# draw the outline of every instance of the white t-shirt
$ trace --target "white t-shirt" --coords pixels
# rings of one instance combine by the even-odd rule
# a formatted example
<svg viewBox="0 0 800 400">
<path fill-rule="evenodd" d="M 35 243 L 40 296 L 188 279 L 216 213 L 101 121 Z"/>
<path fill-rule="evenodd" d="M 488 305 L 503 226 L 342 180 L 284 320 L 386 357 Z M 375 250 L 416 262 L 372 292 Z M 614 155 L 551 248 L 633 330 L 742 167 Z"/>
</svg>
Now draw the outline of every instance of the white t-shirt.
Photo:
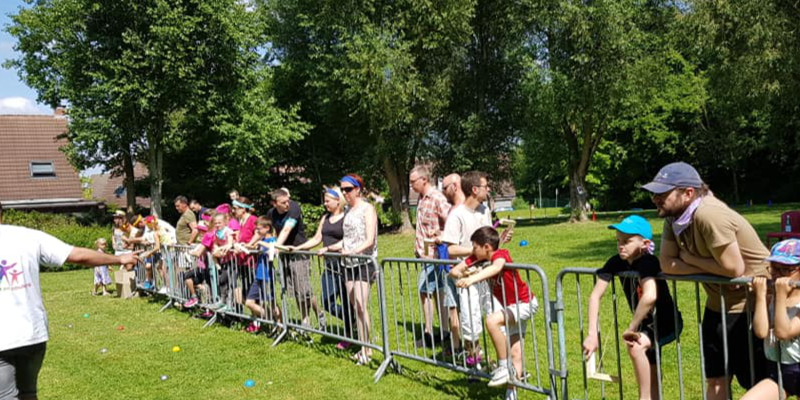
<svg viewBox="0 0 800 400">
<path fill-rule="evenodd" d="M 492 226 L 490 209 L 481 203 L 474 211 L 468 208 L 463 204 L 452 209 L 446 221 L 444 231 L 441 238 L 443 242 L 471 248 L 472 246 L 470 238 L 475 231 L 483 226 Z"/>
<path fill-rule="evenodd" d="M 0 322 L 0 351 L 27 346 L 48 341 L 48 322 L 42 299 L 39 278 L 40 265 L 62 266 L 72 251 L 73 247 L 46 233 L 21 227 L 0 224 Z"/>
</svg>

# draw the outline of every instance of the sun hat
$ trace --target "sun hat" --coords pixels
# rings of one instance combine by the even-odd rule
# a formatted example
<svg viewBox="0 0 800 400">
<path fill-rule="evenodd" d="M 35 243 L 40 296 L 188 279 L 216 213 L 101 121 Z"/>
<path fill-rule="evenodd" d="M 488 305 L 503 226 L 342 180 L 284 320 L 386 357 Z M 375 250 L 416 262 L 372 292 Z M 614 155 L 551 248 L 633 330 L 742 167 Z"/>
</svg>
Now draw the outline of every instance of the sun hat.
<svg viewBox="0 0 800 400">
<path fill-rule="evenodd" d="M 652 228 L 649 222 L 644 218 L 638 215 L 630 215 L 617 224 L 609 225 L 607 229 L 614 229 L 626 234 L 633 235 L 638 235 L 648 240 L 652 240 Z"/>
</svg>

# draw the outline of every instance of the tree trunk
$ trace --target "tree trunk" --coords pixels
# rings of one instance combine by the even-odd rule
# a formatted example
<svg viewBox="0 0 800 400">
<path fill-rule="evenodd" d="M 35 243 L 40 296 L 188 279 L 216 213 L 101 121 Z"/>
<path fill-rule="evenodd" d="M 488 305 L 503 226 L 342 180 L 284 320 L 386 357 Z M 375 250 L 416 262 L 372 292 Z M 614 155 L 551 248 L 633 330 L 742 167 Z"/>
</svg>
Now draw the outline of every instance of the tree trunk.
<svg viewBox="0 0 800 400">
<path fill-rule="evenodd" d="M 390 157 L 384 157 L 383 162 L 385 176 L 388 182 L 391 196 L 392 206 L 393 212 L 398 213 L 401 217 L 401 232 L 413 230 L 410 220 L 408 210 L 408 202 L 403 202 L 403 198 L 408 199 L 408 186 L 403 178 L 407 175 L 408 171 L 400 171 Z"/>
<path fill-rule="evenodd" d="M 735 168 L 731 168 L 732 182 L 733 186 L 734 198 L 734 204 L 740 204 L 740 200 L 739 189 L 737 172 Z"/>
<path fill-rule="evenodd" d="M 136 210 L 135 176 L 133 159 L 129 151 L 123 152 L 123 169 L 124 185 L 126 192 L 126 196 L 127 212 L 132 215 Z"/>
<path fill-rule="evenodd" d="M 573 170 L 573 167 L 570 167 L 570 207 L 571 211 L 570 220 L 572 222 L 582 222 L 587 220 L 586 206 L 588 197 L 585 184 L 586 173 L 580 171 L 578 167 Z"/>
<path fill-rule="evenodd" d="M 160 218 L 164 217 L 161 213 L 162 193 L 163 175 L 162 177 L 163 157 L 163 148 L 159 140 L 157 140 L 156 135 L 148 135 L 148 139 L 149 149 L 148 153 L 150 185 L 151 213 L 156 215 Z"/>
</svg>

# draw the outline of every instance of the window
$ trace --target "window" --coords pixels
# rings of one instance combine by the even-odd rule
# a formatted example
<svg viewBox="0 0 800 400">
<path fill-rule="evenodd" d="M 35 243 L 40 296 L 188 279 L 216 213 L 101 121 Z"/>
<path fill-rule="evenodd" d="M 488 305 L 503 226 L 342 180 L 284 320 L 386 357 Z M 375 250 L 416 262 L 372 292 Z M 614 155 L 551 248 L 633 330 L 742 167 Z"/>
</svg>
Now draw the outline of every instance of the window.
<svg viewBox="0 0 800 400">
<path fill-rule="evenodd" d="M 31 176 L 35 178 L 42 177 L 56 177 L 54 166 L 52 161 L 31 161 L 30 166 Z"/>
</svg>

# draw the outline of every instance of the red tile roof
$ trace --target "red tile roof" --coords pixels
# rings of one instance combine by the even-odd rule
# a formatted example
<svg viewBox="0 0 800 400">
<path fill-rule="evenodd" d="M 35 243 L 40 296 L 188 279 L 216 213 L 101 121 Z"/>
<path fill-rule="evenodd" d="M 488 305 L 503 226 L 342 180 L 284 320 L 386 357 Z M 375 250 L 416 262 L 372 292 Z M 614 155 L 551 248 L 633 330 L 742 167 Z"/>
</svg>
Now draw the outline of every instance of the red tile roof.
<svg viewBox="0 0 800 400">
<path fill-rule="evenodd" d="M 0 115 L 0 200 L 59 199 L 82 199 L 81 185 L 78 173 L 68 162 L 64 153 L 58 148 L 66 144 L 66 139 L 55 140 L 57 136 L 67 131 L 67 122 L 66 118 L 47 115 Z M 52 161 L 56 177 L 31 177 L 30 161 Z"/>
<path fill-rule="evenodd" d="M 127 207 L 126 203 L 127 199 L 124 186 L 124 176 L 118 176 L 112 177 L 111 173 L 91 175 L 92 198 L 98 200 L 103 200 L 108 204 L 114 204 L 121 208 Z M 146 166 L 138 163 L 134 165 L 134 174 L 136 180 L 148 176 L 148 171 Z M 150 202 L 149 198 L 137 196 L 136 202 L 139 207 L 150 208 Z"/>
</svg>

